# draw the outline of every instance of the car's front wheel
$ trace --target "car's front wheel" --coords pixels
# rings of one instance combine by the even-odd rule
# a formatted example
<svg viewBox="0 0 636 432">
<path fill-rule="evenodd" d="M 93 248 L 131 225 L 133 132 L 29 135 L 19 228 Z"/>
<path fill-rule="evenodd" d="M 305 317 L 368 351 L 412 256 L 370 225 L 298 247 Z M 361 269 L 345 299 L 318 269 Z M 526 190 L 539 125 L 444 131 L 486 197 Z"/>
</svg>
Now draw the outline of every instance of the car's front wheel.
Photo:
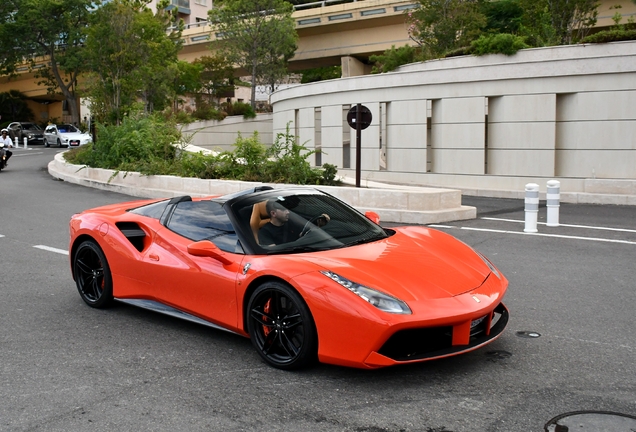
<svg viewBox="0 0 636 432">
<path fill-rule="evenodd" d="M 92 240 L 86 240 L 80 244 L 74 256 L 73 263 L 73 273 L 80 296 L 89 306 L 96 308 L 103 308 L 108 306 L 113 302 L 112 281 L 110 269 L 104 253 L 98 244 Z"/>
<path fill-rule="evenodd" d="M 47 139 L 45 137 L 44 142 L 45 147 L 50 147 L 50 145 Z"/>
<path fill-rule="evenodd" d="M 286 370 L 297 369 L 313 363 L 317 357 L 317 336 L 314 322 L 311 313 L 301 296 L 290 287 L 280 282 L 270 281 L 259 286 L 254 292 L 250 298 L 247 311 L 248 315 L 247 326 L 253 344 L 263 359 L 272 366 Z"/>
<path fill-rule="evenodd" d="M 57 142 L 58 147 L 62 148 L 60 147 L 62 147 L 62 143 L 60 139 L 58 139 Z"/>
</svg>

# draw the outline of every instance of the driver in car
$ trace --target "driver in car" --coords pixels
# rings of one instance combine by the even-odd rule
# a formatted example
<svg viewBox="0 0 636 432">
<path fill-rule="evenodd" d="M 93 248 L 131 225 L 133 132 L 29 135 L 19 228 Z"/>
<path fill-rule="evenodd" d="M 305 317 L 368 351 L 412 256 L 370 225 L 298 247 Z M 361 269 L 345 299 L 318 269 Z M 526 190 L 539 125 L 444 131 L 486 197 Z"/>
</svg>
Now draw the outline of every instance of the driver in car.
<svg viewBox="0 0 636 432">
<path fill-rule="evenodd" d="M 260 229 L 258 235 L 260 244 L 265 246 L 272 245 L 277 245 L 297 240 L 301 236 L 302 231 L 292 223 L 289 222 L 290 211 L 275 199 L 271 199 L 266 202 L 266 210 L 270 218 L 269 222 Z M 329 222 L 330 218 L 327 214 L 321 214 L 314 223 L 316 226 L 321 227 L 325 225 Z"/>
</svg>

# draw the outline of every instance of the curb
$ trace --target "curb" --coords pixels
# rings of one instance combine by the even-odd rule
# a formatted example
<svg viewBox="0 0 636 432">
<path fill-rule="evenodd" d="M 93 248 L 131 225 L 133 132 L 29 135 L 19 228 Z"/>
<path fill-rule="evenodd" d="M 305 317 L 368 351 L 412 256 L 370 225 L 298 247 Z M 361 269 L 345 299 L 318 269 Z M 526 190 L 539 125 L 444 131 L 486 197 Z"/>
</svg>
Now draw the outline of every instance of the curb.
<svg viewBox="0 0 636 432">
<path fill-rule="evenodd" d="M 315 186 L 315 188 L 330 194 L 346 202 L 362 212 L 375 211 L 384 222 L 415 224 L 426 224 L 439 223 L 476 218 L 476 207 L 461 206 L 461 191 L 454 189 L 411 187 L 374 184 L 373 187 L 359 188 L 347 186 Z M 106 190 L 143 198 L 163 198 L 184 195 L 199 197 L 228 194 L 262 185 L 267 185 L 277 188 L 296 185 L 292 185 L 224 180 L 210 180 L 159 175 L 146 176 L 136 172 L 120 172 L 71 164 L 66 162 L 62 152 L 56 154 L 54 159 L 48 165 L 49 174 L 58 179 L 83 186 Z"/>
</svg>

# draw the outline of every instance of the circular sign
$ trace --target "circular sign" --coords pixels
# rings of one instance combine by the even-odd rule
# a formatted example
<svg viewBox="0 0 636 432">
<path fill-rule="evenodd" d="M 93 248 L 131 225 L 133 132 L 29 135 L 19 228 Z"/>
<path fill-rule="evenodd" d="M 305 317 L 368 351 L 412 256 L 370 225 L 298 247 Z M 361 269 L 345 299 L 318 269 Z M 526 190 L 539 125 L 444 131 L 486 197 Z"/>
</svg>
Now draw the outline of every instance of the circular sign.
<svg viewBox="0 0 636 432">
<path fill-rule="evenodd" d="M 360 122 L 359 127 L 360 130 L 366 129 L 371 123 L 372 119 L 372 114 L 370 110 L 366 106 L 360 105 L 354 105 L 348 112 L 347 117 L 347 121 L 351 128 L 358 129 L 357 121 L 358 113 L 358 106 L 360 106 L 359 121 Z"/>
</svg>

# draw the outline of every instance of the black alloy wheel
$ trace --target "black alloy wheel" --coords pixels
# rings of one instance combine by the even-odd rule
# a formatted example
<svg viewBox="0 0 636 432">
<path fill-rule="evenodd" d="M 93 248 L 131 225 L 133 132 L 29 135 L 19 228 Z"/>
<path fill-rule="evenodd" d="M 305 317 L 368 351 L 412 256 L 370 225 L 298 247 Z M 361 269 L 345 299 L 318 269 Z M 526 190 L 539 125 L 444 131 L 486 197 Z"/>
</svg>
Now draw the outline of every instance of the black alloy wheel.
<svg viewBox="0 0 636 432">
<path fill-rule="evenodd" d="M 287 285 L 279 282 L 271 281 L 263 284 L 255 290 L 249 301 L 247 327 L 253 344 L 261 356 L 267 363 L 276 368 L 288 370 L 297 369 L 309 365 L 317 359 L 317 337 L 314 321 L 308 308 L 299 294 Z"/>
<path fill-rule="evenodd" d="M 103 308 L 108 306 L 113 302 L 112 283 L 112 279 L 108 263 L 103 252 L 97 243 L 92 240 L 86 240 L 78 247 L 73 260 L 73 268 L 74 276 L 79 293 L 83 300 L 90 306 L 96 308 Z"/>
</svg>

